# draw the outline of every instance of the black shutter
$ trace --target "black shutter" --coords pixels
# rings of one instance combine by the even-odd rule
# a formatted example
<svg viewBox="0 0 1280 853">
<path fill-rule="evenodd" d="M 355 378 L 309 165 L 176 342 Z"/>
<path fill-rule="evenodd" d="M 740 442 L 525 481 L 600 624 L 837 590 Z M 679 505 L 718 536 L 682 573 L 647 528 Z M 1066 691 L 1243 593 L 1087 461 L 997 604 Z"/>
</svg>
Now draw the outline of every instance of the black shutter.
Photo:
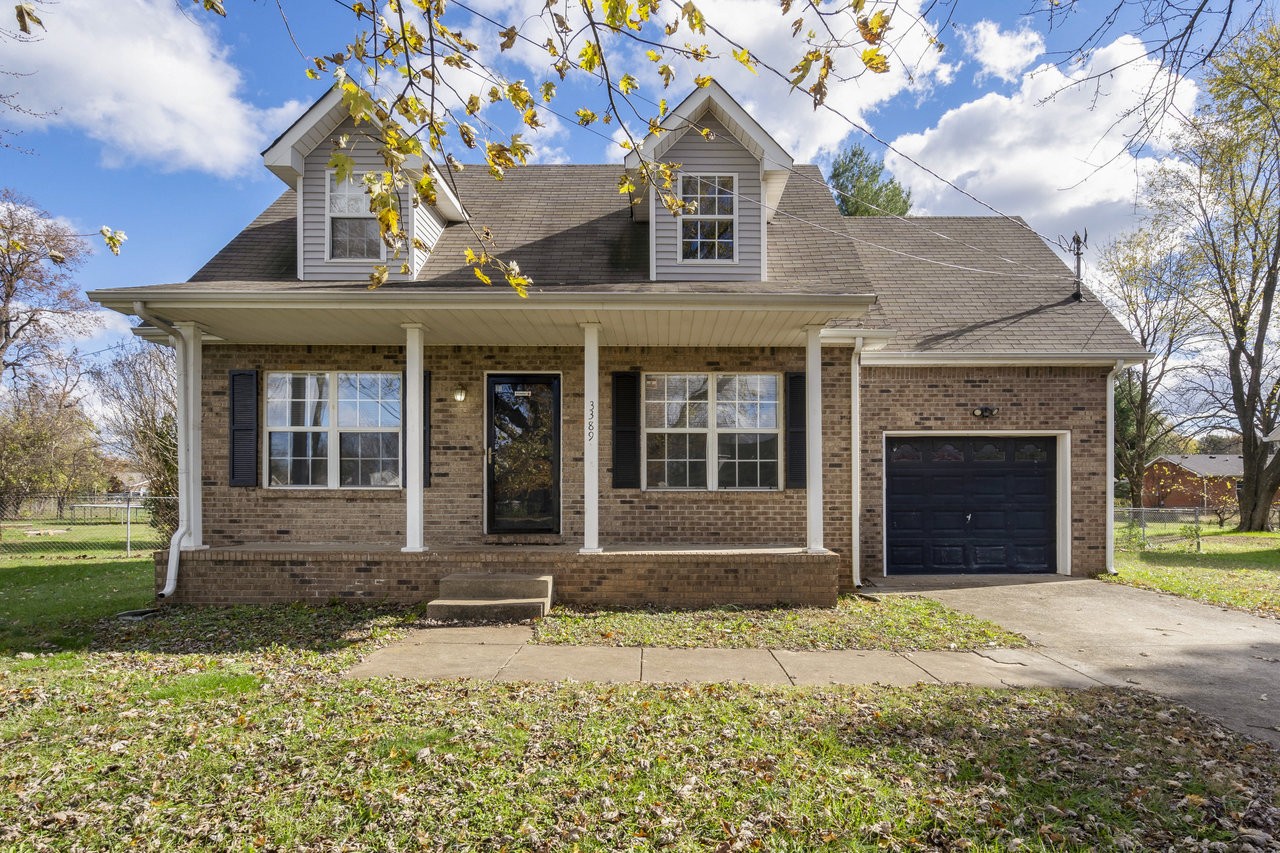
<svg viewBox="0 0 1280 853">
<path fill-rule="evenodd" d="M 258 370 L 231 370 L 229 374 L 229 398 L 230 420 L 229 456 L 230 462 L 229 485 L 235 487 L 254 487 L 258 485 L 259 456 L 258 425 Z"/>
<path fill-rule="evenodd" d="M 806 484 L 806 374 L 802 372 L 787 372 L 784 378 L 785 444 L 785 489 L 804 488 Z"/>
<path fill-rule="evenodd" d="M 641 385 L 639 372 L 613 372 L 612 378 L 613 431 L 612 440 L 612 486 L 616 489 L 638 489 L 641 485 Z"/>
<path fill-rule="evenodd" d="M 423 371 L 423 485 L 428 488 L 431 484 L 431 465 L 430 461 L 431 447 L 431 371 Z M 408 437 L 406 432 L 402 429 L 402 472 L 407 472 L 407 455 Z M 406 409 L 404 402 L 407 397 L 407 387 L 406 374 L 402 372 L 402 427 Z"/>
<path fill-rule="evenodd" d="M 423 386 L 423 427 L 424 431 L 423 456 L 423 463 L 424 467 L 423 478 L 424 487 L 430 487 L 431 481 L 431 371 L 424 371 Z"/>
</svg>

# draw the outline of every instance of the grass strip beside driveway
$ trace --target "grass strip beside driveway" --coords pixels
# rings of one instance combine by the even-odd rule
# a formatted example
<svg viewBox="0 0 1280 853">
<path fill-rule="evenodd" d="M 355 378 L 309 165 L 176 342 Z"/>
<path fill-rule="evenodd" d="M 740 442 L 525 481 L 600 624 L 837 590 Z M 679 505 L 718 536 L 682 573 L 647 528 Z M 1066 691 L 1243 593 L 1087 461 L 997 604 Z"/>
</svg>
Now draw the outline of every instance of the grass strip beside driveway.
<svg viewBox="0 0 1280 853">
<path fill-rule="evenodd" d="M 1196 553 L 1185 548 L 1116 552 L 1117 576 L 1102 576 L 1102 580 L 1158 591 L 1272 618 L 1280 618 L 1280 533 L 1255 533 L 1243 534 L 1228 532 L 1203 536 L 1203 553 Z"/>
<path fill-rule="evenodd" d="M 697 610 L 618 609 L 583 610 L 557 605 L 549 615 L 535 624 L 535 641 L 541 644 L 667 647 L 674 648 L 774 648 L 796 650 L 835 650 L 852 649 L 901 651 L 1027 647 L 1026 639 L 985 620 L 955 611 L 936 601 L 920 597 L 895 595 L 875 599 L 843 595 L 835 608 L 781 608 L 759 609 L 720 607 Z"/>
</svg>

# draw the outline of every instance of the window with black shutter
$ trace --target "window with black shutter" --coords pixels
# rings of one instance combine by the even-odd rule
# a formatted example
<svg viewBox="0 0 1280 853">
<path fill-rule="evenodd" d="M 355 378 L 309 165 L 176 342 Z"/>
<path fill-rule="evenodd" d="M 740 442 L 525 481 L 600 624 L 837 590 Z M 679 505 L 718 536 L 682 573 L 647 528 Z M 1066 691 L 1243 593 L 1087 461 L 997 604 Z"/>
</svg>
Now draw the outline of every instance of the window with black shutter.
<svg viewBox="0 0 1280 853">
<path fill-rule="evenodd" d="M 785 391 L 785 489 L 804 488 L 806 484 L 806 374 L 802 372 L 787 372 L 784 377 Z"/>
<path fill-rule="evenodd" d="M 637 489 L 641 487 L 641 380 L 639 372 L 613 372 L 612 377 L 613 425 L 612 446 L 612 488 Z"/>
</svg>

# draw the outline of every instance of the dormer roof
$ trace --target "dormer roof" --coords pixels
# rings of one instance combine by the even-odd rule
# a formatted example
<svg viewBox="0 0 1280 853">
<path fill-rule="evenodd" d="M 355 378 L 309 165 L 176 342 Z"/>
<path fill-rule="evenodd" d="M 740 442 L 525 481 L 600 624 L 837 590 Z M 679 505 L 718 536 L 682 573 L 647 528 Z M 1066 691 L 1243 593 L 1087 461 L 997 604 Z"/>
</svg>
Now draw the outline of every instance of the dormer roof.
<svg viewBox="0 0 1280 853">
<path fill-rule="evenodd" d="M 343 105 L 340 87 L 335 84 L 313 104 L 262 153 L 265 166 L 291 189 L 295 188 L 305 169 L 305 158 L 328 139 L 350 116 L 349 110 Z M 428 168 L 436 179 L 437 193 L 436 207 L 447 221 L 466 221 L 467 214 L 460 201 L 441 177 L 434 163 L 425 158 L 410 158 L 404 165 L 409 172 L 420 172 Z"/>
<path fill-rule="evenodd" d="M 696 89 L 659 122 L 663 132 L 646 136 L 638 150 L 629 151 L 623 163 L 629 169 L 639 169 L 642 155 L 645 159 L 660 161 L 671 147 L 690 131 L 695 130 L 706 115 L 713 115 L 741 146 L 761 162 L 764 180 L 765 204 L 768 211 L 767 219 L 771 220 L 794 165 L 794 158 L 715 80 Z M 637 211 L 644 218 L 644 205 L 639 205 Z"/>
</svg>

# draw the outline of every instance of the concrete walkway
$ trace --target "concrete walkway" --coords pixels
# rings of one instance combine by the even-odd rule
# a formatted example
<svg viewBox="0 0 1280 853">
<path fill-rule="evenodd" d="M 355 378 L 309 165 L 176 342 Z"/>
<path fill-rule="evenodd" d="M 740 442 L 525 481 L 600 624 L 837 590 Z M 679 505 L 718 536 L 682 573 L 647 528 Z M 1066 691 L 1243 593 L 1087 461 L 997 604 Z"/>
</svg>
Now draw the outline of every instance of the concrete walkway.
<svg viewBox="0 0 1280 853">
<path fill-rule="evenodd" d="M 684 649 L 533 645 L 531 628 L 524 626 L 444 627 L 415 630 L 398 643 L 376 651 L 346 674 L 352 678 L 388 676 L 427 679 L 467 677 L 492 681 L 541 681 L 564 680 L 607 682 L 637 681 L 655 683 L 708 682 L 740 682 L 783 685 L 965 683 L 994 687 L 1037 686 L 1086 687 L 1114 683 L 1105 676 L 1086 674 L 1035 649 L 964 652 L 791 651 L 762 649 Z"/>
<path fill-rule="evenodd" d="M 1090 580 L 1054 576 L 1034 577 L 967 576 L 881 579 L 865 592 L 910 593 L 932 597 L 951 607 L 993 621 L 1032 640 L 1042 656 L 1101 681 L 1139 687 L 1217 717 L 1232 729 L 1280 747 L 1280 620 L 1257 617 L 1164 594 Z"/>
</svg>

